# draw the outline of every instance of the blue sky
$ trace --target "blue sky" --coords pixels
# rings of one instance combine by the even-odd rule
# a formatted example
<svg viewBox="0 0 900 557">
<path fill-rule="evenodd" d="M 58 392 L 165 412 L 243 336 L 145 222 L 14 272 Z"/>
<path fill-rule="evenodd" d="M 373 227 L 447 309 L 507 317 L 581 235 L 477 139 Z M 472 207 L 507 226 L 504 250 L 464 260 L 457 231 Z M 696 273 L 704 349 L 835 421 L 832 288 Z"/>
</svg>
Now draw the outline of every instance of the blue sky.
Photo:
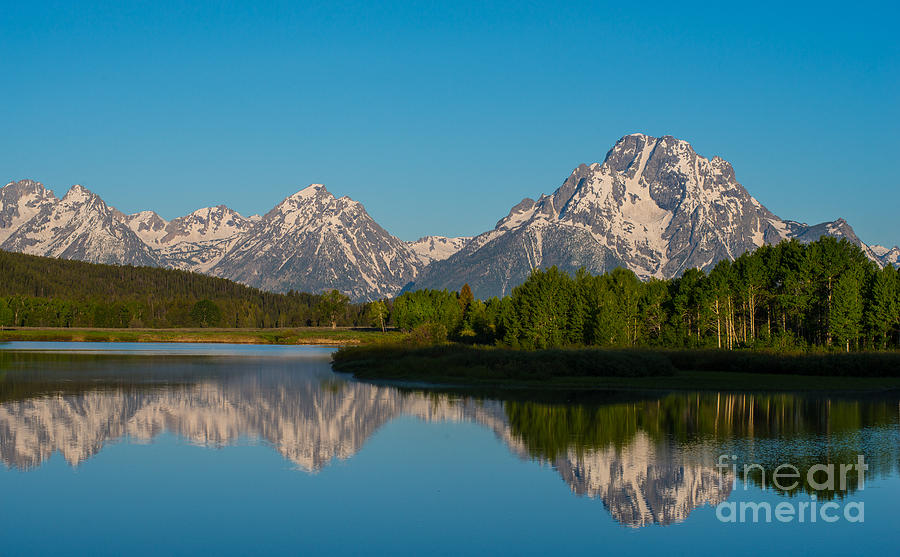
<svg viewBox="0 0 900 557">
<path fill-rule="evenodd" d="M 80 182 L 126 213 L 151 207 L 169 219 L 203 206 L 224 203 L 244 214 L 263 212 L 308 183 L 325 183 L 331 192 L 359 200 L 386 229 L 406 240 L 427 234 L 472 235 L 490 228 L 520 199 L 552 192 L 579 163 L 599 162 L 617 139 L 627 133 L 669 134 L 690 141 L 699 154 L 729 159 L 746 188 L 779 216 L 810 222 L 846 217 L 865 242 L 900 244 L 900 41 L 896 36 L 900 10 L 891 3 L 814 4 L 644 3 L 513 2 L 506 4 L 409 2 L 248 3 L 42 3 L 0 1 L 0 97 L 3 133 L 0 137 L 0 179 L 31 177 L 60 193 Z"/>
</svg>

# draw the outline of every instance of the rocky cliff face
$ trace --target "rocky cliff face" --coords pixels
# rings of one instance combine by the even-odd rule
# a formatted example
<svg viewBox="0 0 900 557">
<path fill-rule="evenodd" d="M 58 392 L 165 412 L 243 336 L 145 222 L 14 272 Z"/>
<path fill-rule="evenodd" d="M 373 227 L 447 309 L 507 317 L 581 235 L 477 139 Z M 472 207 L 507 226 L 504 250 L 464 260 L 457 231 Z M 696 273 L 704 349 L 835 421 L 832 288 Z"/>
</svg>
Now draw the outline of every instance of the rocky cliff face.
<svg viewBox="0 0 900 557">
<path fill-rule="evenodd" d="M 707 269 L 722 259 L 733 259 L 750 249 L 792 238 L 810 242 L 823 234 L 844 237 L 867 249 L 843 220 L 814 227 L 776 217 L 740 185 L 730 164 L 717 157 L 707 159 L 697 154 L 687 142 L 668 136 L 659 138 L 634 133 L 619 140 L 602 163 L 578 166 L 553 194 L 521 201 L 492 230 L 476 237 L 454 255 L 429 265 L 416 281 L 415 288 L 457 288 L 467 281 L 479 297 L 507 294 L 535 268 L 555 265 L 571 273 L 581 267 L 598 274 L 619 266 L 629 268 L 642 278 L 672 278 L 692 267 Z"/>
</svg>

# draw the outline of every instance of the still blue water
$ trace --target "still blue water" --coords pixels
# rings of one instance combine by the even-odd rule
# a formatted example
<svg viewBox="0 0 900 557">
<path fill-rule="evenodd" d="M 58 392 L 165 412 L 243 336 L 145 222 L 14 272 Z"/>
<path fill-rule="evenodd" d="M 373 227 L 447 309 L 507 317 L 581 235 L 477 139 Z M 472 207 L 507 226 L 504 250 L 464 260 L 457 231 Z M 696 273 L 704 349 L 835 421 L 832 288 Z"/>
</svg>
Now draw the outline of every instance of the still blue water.
<svg viewBox="0 0 900 557">
<path fill-rule="evenodd" d="M 569 400 L 555 396 L 442 393 L 362 383 L 330 372 L 328 348 L 157 344 L 9 343 L 0 350 L 0 555 L 318 554 L 553 554 L 565 552 L 849 554 L 895 548 L 900 540 L 900 430 L 897 397 L 732 393 L 606 394 Z M 715 466 L 722 453 L 769 469 L 790 462 L 803 472 L 816 463 L 853 463 L 861 453 L 870 466 L 861 490 L 853 477 L 846 489 L 775 491 L 765 479 L 736 480 Z M 810 502 L 815 495 L 819 503 L 863 503 L 864 521 L 725 523 L 717 519 L 716 506 L 744 501 L 769 504 Z"/>
</svg>

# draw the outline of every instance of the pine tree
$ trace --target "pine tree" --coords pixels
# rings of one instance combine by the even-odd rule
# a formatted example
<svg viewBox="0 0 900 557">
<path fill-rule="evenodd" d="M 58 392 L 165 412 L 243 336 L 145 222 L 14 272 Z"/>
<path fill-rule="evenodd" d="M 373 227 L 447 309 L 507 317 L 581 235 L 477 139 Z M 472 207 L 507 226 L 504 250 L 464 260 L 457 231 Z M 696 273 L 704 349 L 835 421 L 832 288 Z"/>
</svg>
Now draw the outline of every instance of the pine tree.
<svg viewBox="0 0 900 557">
<path fill-rule="evenodd" d="M 849 352 L 851 343 L 859 338 L 862 315 L 862 304 L 859 281 L 852 273 L 846 273 L 836 278 L 833 288 L 829 324 L 829 335 L 837 344 Z"/>
<path fill-rule="evenodd" d="M 897 271 L 892 267 L 888 266 L 874 274 L 872 278 L 866 305 L 865 317 L 866 327 L 872 336 L 873 341 L 878 348 L 886 347 L 888 340 L 888 336 L 898 322 L 898 311 L 896 285 Z"/>
</svg>

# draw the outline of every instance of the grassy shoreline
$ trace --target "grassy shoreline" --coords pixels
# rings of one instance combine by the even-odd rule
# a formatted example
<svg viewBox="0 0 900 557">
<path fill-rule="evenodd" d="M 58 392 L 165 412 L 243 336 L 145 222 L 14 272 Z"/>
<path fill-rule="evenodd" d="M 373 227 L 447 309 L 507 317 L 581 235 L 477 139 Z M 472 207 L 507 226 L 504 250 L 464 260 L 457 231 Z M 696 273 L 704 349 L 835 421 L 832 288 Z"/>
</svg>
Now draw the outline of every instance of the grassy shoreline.
<svg viewBox="0 0 900 557">
<path fill-rule="evenodd" d="M 314 328 L 248 329 L 204 328 L 192 329 L 110 329 L 86 328 L 0 328 L 0 342 L 23 341 L 104 342 L 136 342 L 217 343 L 244 344 L 311 345 L 369 345 L 395 341 L 403 336 L 397 331 L 383 332 L 375 329 L 345 328 Z"/>
<path fill-rule="evenodd" d="M 332 367 L 336 371 L 351 374 L 358 379 L 373 382 L 446 388 L 485 388 L 515 390 L 562 390 L 583 391 L 616 390 L 649 391 L 708 390 L 761 391 L 900 392 L 900 353 L 872 353 L 821 355 L 785 355 L 768 353 L 691 350 L 623 350 L 577 349 L 528 351 L 458 345 L 416 347 L 394 344 L 377 346 L 342 348 L 333 355 Z"/>
</svg>

